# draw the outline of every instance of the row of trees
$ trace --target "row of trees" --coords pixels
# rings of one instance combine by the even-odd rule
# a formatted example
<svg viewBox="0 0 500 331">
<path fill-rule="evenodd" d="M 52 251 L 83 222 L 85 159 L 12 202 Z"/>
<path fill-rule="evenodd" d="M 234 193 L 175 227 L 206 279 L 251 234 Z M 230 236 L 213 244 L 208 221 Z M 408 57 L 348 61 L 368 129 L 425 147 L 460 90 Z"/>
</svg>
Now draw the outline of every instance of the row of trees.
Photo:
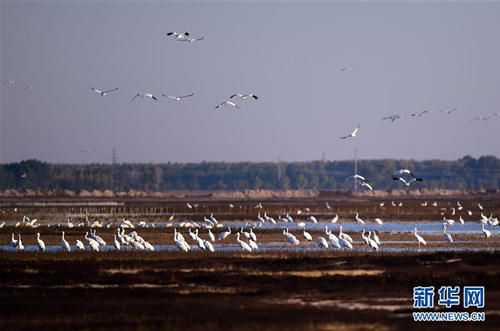
<svg viewBox="0 0 500 331">
<path fill-rule="evenodd" d="M 321 161 L 284 163 L 259 163 L 243 162 L 239 163 L 205 162 L 194 164 L 171 163 L 163 164 L 119 164 L 114 166 L 109 164 L 51 164 L 34 160 L 29 160 L 16 163 L 0 165 L 0 190 L 36 188 L 80 190 L 107 189 L 125 191 L 130 189 L 152 191 L 177 190 L 215 190 L 238 189 L 351 189 L 352 181 L 341 184 L 341 180 L 354 173 L 354 161 Z M 358 172 L 370 180 L 375 189 L 405 188 L 404 183 L 390 179 L 395 169 L 406 168 L 411 169 L 416 176 L 425 179 L 420 183 L 413 183 L 410 188 L 441 188 L 452 189 L 485 188 L 496 189 L 500 188 L 500 159 L 490 156 L 481 157 L 477 159 L 468 156 L 454 161 L 432 160 L 424 161 L 386 159 L 378 160 L 358 160 Z M 27 171 L 26 179 L 20 176 Z"/>
</svg>

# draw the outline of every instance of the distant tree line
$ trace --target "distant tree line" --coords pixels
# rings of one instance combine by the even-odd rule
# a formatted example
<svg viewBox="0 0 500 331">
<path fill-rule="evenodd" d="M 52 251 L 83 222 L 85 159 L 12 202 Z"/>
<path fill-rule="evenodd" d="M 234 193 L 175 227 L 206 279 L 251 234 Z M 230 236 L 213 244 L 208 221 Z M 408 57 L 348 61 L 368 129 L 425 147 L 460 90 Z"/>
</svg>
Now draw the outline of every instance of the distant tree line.
<svg viewBox="0 0 500 331">
<path fill-rule="evenodd" d="M 350 189 L 352 181 L 341 183 L 343 179 L 354 173 L 354 161 L 326 161 L 266 163 L 241 162 L 237 163 L 216 162 L 149 164 L 118 164 L 114 166 L 110 164 L 51 164 L 31 159 L 17 163 L 0 165 L 0 190 L 37 188 L 79 190 L 107 189 L 122 191 L 135 190 L 154 191 L 177 190 L 222 190 L 267 189 L 283 190 L 294 189 Z M 413 183 L 410 188 L 476 189 L 481 188 L 496 189 L 500 188 L 500 159 L 492 156 L 485 156 L 477 159 L 467 156 L 461 159 L 452 161 L 434 160 L 421 161 L 385 159 L 377 160 L 358 160 L 358 172 L 370 180 L 375 189 L 383 189 L 406 188 L 402 182 L 390 180 L 395 169 L 405 168 L 411 169 L 416 176 L 424 179 L 423 183 Z M 24 172 L 28 172 L 26 178 L 20 178 Z"/>
</svg>

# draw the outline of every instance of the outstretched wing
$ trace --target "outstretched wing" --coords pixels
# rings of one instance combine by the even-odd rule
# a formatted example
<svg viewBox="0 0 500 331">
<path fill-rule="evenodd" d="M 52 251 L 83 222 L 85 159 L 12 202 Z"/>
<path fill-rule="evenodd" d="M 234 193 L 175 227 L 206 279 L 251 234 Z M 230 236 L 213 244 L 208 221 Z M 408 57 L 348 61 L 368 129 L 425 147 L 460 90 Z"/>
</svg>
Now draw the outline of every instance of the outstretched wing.
<svg viewBox="0 0 500 331">
<path fill-rule="evenodd" d="M 134 101 L 134 99 L 141 95 L 140 93 L 136 95 L 131 101 Z"/>
<path fill-rule="evenodd" d="M 191 93 L 191 94 L 183 96 L 178 97 L 180 98 L 185 98 L 190 97 L 194 95 L 194 93 Z"/>
<path fill-rule="evenodd" d="M 106 93 L 107 93 L 118 90 L 118 86 L 117 88 L 106 91 L 103 92 Z"/>
</svg>

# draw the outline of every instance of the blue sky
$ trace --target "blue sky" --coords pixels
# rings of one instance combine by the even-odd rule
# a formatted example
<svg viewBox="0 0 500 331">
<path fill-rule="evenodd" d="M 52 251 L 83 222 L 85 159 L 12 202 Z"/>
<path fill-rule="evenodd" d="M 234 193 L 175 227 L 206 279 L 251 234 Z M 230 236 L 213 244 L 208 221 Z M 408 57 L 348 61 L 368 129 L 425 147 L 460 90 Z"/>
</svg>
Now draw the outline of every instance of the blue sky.
<svg viewBox="0 0 500 331">
<path fill-rule="evenodd" d="M 470 121 L 475 117 L 500 112 L 500 2 L 123 2 L 17 2 L 1 1 L 1 21 L 0 80 L 17 80 L 19 85 L 1 84 L 0 155 L 3 163 L 32 158 L 53 162 L 74 163 L 109 162 L 114 147 L 121 162 L 275 161 L 303 161 L 320 159 L 324 150 L 327 160 L 350 159 L 356 146 L 360 158 L 455 159 L 463 156 L 500 155 L 500 115 L 485 121 Z M 260 99 L 235 100 L 242 110 L 231 107 L 214 108 L 235 93 L 255 93 Z M 202 41 L 190 43 L 176 41 L 166 33 L 171 31 L 189 31 L 194 38 L 205 37 Z M 425 110 L 430 111 L 421 118 L 409 118 L 391 123 L 381 119 L 392 114 L 410 115 Z M 195 92 L 194 97 L 178 102 L 165 98 L 160 94 L 183 95 Z M 104 98 L 90 90 L 89 86 L 101 89 L 120 88 Z M 348 135 L 359 123 L 361 127 L 357 139 L 339 140 L 340 136 Z M 135 94 L 143 92 L 156 94 L 158 102 L 148 98 L 131 100 Z M 457 107 L 457 111 L 449 115 L 439 112 Z M 29 85 L 39 86 L 39 90 L 22 90 Z M 97 150 L 90 154 L 79 152 L 88 149 Z M 345 67 L 355 67 L 353 71 L 340 71 Z"/>
</svg>

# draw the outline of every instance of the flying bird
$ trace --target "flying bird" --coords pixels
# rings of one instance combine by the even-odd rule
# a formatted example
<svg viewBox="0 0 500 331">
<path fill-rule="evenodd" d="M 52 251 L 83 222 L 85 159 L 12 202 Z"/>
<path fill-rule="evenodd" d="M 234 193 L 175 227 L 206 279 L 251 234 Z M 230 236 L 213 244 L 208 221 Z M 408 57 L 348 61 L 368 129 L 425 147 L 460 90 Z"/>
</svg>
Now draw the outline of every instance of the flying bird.
<svg viewBox="0 0 500 331">
<path fill-rule="evenodd" d="M 342 139 L 351 138 L 349 137 L 355 138 L 360 127 L 360 125 L 358 125 L 355 130 L 354 130 L 352 134 L 348 135 L 349 136 L 339 137 Z"/>
<path fill-rule="evenodd" d="M 118 90 L 118 86 L 117 88 L 105 91 L 102 91 L 94 88 L 90 86 L 91 89 L 96 92 L 100 94 L 101 96 L 105 96 L 107 93 Z"/>
<path fill-rule="evenodd" d="M 399 176 L 400 176 L 406 173 L 406 174 L 410 174 L 411 176 L 415 178 L 415 177 L 411 172 L 409 169 L 402 169 L 395 171 L 393 174 L 393 178 Z"/>
<path fill-rule="evenodd" d="M 185 41 L 189 42 L 200 41 L 204 39 L 203 37 L 199 38 L 183 38 L 181 39 L 177 38 L 177 41 Z"/>
<path fill-rule="evenodd" d="M 351 67 L 347 67 L 340 70 L 343 71 L 349 71 L 354 70 L 356 69 Z"/>
<path fill-rule="evenodd" d="M 392 115 L 384 118 L 381 120 L 385 120 L 390 119 L 392 123 L 393 122 L 398 119 L 406 118 L 405 116 L 397 114 L 394 115 Z"/>
<path fill-rule="evenodd" d="M 84 153 L 94 153 L 97 151 L 90 149 L 86 149 L 88 150 L 82 150 L 79 152 Z"/>
<path fill-rule="evenodd" d="M 34 86 L 26 86 L 28 87 L 24 87 L 23 90 L 25 90 L 30 89 L 28 90 L 38 89 L 38 87 Z"/>
<path fill-rule="evenodd" d="M 415 113 L 410 116 L 415 116 L 422 117 L 423 114 L 428 113 L 428 111 L 424 111 L 418 114 Z"/>
<path fill-rule="evenodd" d="M 448 111 L 442 110 L 439 111 L 445 113 L 450 114 L 458 109 L 459 108 L 455 108 L 453 109 Z"/>
<path fill-rule="evenodd" d="M 15 81 L 11 80 L 10 81 L 6 81 L 1 84 L 19 84 Z"/>
<path fill-rule="evenodd" d="M 229 105 L 235 107 L 239 109 L 241 109 L 241 107 L 240 107 L 234 103 L 230 101 L 226 101 L 216 106 L 215 109 L 216 109 L 222 106 L 226 106 Z"/>
<path fill-rule="evenodd" d="M 153 94 L 149 93 L 139 93 L 130 101 L 135 101 L 133 100 L 140 96 L 141 98 L 145 97 L 149 97 L 155 100 L 156 101 L 157 101 L 156 97 Z"/>
<path fill-rule="evenodd" d="M 414 178 L 411 180 L 407 182 L 406 180 L 400 177 L 394 177 L 391 179 L 395 180 L 399 180 L 403 182 L 406 186 L 410 186 L 411 183 L 416 181 L 421 182 L 424 180 L 420 178 Z"/>
<path fill-rule="evenodd" d="M 499 116 L 500 114 L 500 113 L 496 112 L 497 113 L 494 113 L 488 116 L 488 119 L 491 117 L 495 116 Z"/>
<path fill-rule="evenodd" d="M 167 37 L 168 36 L 174 35 L 176 38 L 177 39 L 183 39 L 187 36 L 189 36 L 189 33 L 188 32 L 180 33 L 174 32 L 171 32 L 167 33 Z"/>
<path fill-rule="evenodd" d="M 21 178 L 26 178 L 27 176 L 27 172 L 24 172 L 21 176 Z"/>
<path fill-rule="evenodd" d="M 171 96 L 163 94 L 162 95 L 162 96 L 173 99 L 176 101 L 180 101 L 181 99 L 190 97 L 194 95 L 194 93 L 190 93 L 192 94 L 181 96 Z"/>
<path fill-rule="evenodd" d="M 472 122 L 476 120 L 482 120 L 480 119 L 487 121 L 489 117 L 487 118 L 480 116 L 478 116 L 474 118 L 470 121 Z"/>
<path fill-rule="evenodd" d="M 371 182 L 364 177 L 360 175 L 356 174 L 355 174 L 353 175 L 352 175 L 341 181 L 342 184 L 344 182 L 351 179 L 360 179 L 365 182 Z"/>
<path fill-rule="evenodd" d="M 350 191 L 355 188 L 355 187 L 359 185 L 367 188 L 371 191 L 373 192 L 373 189 L 371 185 L 370 185 L 366 182 L 362 181 L 362 182 L 354 184 L 349 191 Z"/>
<path fill-rule="evenodd" d="M 238 94 L 234 94 L 229 98 L 231 99 L 236 96 L 240 97 L 242 99 L 246 99 L 250 97 L 251 97 L 257 100 L 259 98 L 256 95 L 252 94 L 245 94 L 247 95 L 236 93 Z"/>
</svg>

